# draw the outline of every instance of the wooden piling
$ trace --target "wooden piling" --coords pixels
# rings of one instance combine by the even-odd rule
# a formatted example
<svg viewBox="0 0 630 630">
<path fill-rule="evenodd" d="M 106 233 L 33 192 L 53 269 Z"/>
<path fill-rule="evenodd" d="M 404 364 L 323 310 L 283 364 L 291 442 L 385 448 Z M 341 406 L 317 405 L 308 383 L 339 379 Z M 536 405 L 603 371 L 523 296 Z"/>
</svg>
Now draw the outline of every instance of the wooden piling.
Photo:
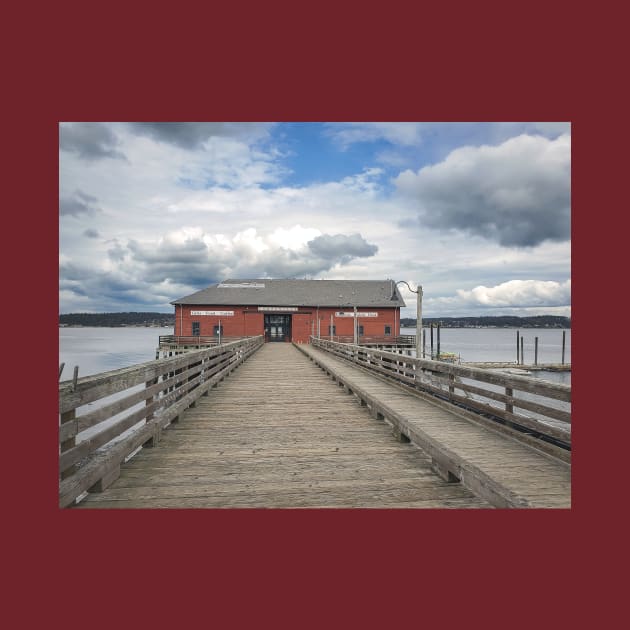
<svg viewBox="0 0 630 630">
<path fill-rule="evenodd" d="M 437 326 L 437 359 L 440 360 L 440 323 L 438 323 Z"/>
</svg>

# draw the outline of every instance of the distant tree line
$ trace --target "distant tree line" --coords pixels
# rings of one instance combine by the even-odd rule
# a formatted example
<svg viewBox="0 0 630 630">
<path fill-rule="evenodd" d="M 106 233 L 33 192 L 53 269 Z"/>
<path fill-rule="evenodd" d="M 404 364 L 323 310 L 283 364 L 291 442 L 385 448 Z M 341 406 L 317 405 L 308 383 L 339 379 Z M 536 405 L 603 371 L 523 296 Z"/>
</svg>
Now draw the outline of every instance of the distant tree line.
<svg viewBox="0 0 630 630">
<path fill-rule="evenodd" d="M 489 327 L 524 328 L 554 328 L 571 329 L 571 318 L 560 316 L 543 315 L 539 316 L 518 317 L 516 316 L 494 316 L 427 318 L 422 318 L 423 326 L 437 325 L 439 323 L 441 327 L 448 328 Z M 400 323 L 401 327 L 416 327 L 416 318 L 401 318 Z"/>
<path fill-rule="evenodd" d="M 174 313 L 145 312 L 120 312 L 116 313 L 81 313 L 59 314 L 59 324 L 69 326 L 110 327 L 135 326 L 174 326 Z"/>
</svg>

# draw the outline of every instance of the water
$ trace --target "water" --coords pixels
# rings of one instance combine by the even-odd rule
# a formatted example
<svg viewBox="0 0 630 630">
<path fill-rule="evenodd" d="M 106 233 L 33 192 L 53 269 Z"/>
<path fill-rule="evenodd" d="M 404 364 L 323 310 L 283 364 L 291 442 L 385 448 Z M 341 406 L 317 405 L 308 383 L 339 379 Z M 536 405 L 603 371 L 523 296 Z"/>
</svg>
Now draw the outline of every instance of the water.
<svg viewBox="0 0 630 630">
<path fill-rule="evenodd" d="M 60 380 L 72 379 L 75 366 L 79 365 L 79 377 L 86 376 L 154 360 L 160 335 L 173 335 L 173 329 L 168 327 L 154 328 L 137 327 L 121 328 L 93 327 L 59 327 L 59 363 L 66 363 Z"/>
<path fill-rule="evenodd" d="M 123 328 L 87 327 L 77 328 L 65 327 L 59 329 L 59 362 L 66 362 L 61 380 L 72 379 L 74 366 L 79 365 L 79 377 L 125 367 L 155 359 L 155 353 L 160 335 L 173 335 L 173 329 L 168 327 L 158 328 L 133 327 Z M 454 353 L 460 357 L 462 362 L 516 362 L 516 329 L 492 328 L 441 328 L 440 333 L 440 351 Z M 560 363 L 562 358 L 562 329 L 520 329 L 523 340 L 525 363 L 534 363 L 534 339 L 538 336 L 538 363 Z M 570 372 L 532 372 L 531 377 L 544 377 L 557 382 L 570 383 Z M 571 363 L 571 331 L 566 329 L 565 362 Z M 425 329 L 427 354 L 431 352 L 429 330 Z M 401 334 L 415 334 L 415 328 L 402 328 Z M 437 332 L 434 328 L 434 351 L 437 351 Z"/>
<path fill-rule="evenodd" d="M 440 352 L 454 352 L 462 362 L 495 362 L 516 363 L 516 328 L 440 328 Z M 560 364 L 562 360 L 562 336 L 565 331 L 565 363 L 571 364 L 571 330 L 553 329 L 518 329 L 523 340 L 524 364 L 534 364 L 535 352 L 535 338 L 538 337 L 538 364 Z M 559 383 L 571 384 L 571 372 L 533 371 L 528 377 L 541 378 Z M 430 356 L 430 330 L 425 328 L 425 347 L 428 358 Z M 401 334 L 416 335 L 416 328 L 401 328 Z M 434 352 L 437 352 L 437 329 L 433 328 Z"/>
<path fill-rule="evenodd" d="M 61 327 L 59 331 L 59 363 L 65 363 L 60 380 L 72 379 L 75 365 L 79 367 L 78 377 L 83 377 L 154 360 L 160 335 L 173 335 L 173 329 L 168 327 L 154 328 L 137 327 L 121 328 L 93 327 Z M 110 427 L 125 416 L 144 407 L 144 402 L 137 404 L 105 421 L 81 432 L 76 438 L 77 443 L 88 439 L 97 433 Z M 104 405 L 143 389 L 144 385 L 137 385 L 125 391 L 114 394 L 93 403 L 89 403 L 78 408 L 75 414 L 80 417 Z M 124 438 L 145 422 L 141 421 L 113 440 L 110 445 Z"/>
<path fill-rule="evenodd" d="M 440 351 L 451 352 L 460 355 L 463 362 L 516 362 L 516 337 L 517 329 L 507 328 L 440 328 Z M 534 364 L 535 337 L 538 337 L 538 363 L 561 363 L 562 355 L 562 329 L 519 329 L 523 342 L 525 363 Z M 571 363 L 571 331 L 566 329 L 565 362 Z M 425 346 L 428 353 L 430 350 L 430 329 L 425 329 Z M 416 334 L 416 328 L 401 328 L 401 334 Z M 434 341 L 434 351 L 437 351 L 437 331 L 434 327 L 433 333 Z"/>
</svg>

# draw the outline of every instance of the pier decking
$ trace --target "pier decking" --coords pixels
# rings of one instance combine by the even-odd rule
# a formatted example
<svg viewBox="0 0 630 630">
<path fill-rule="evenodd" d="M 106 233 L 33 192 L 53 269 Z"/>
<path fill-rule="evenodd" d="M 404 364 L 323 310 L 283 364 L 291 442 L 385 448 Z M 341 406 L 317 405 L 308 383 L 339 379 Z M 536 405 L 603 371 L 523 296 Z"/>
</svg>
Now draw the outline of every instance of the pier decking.
<svg viewBox="0 0 630 630">
<path fill-rule="evenodd" d="M 309 344 L 265 343 L 259 335 L 99 374 L 59 384 L 59 506 L 80 508 L 379 507 L 478 508 L 482 507 L 565 508 L 571 507 L 571 387 L 521 375 L 410 357 L 391 351 L 315 338 Z"/>
<path fill-rule="evenodd" d="M 473 421 L 468 417 L 463 417 L 458 410 L 423 398 L 375 375 L 366 372 L 317 348 L 310 346 L 300 346 L 301 351 L 311 358 L 347 390 L 355 394 L 370 407 L 372 416 L 386 418 L 392 422 L 396 431 L 413 442 L 433 457 L 435 469 L 445 478 L 459 481 L 498 507 L 568 508 L 571 503 L 571 468 L 569 463 L 548 455 L 501 432 L 496 428 Z"/>
<path fill-rule="evenodd" d="M 144 448 L 121 468 L 120 476 L 106 491 L 88 494 L 75 508 L 333 508 L 351 507 L 384 508 L 490 508 L 491 504 L 461 484 L 448 482 L 433 472 L 432 457 L 412 444 L 398 441 L 386 423 L 371 416 L 368 409 L 339 387 L 302 352 L 289 343 L 266 344 L 206 396 L 202 397 L 163 433 L 158 448 Z"/>
</svg>

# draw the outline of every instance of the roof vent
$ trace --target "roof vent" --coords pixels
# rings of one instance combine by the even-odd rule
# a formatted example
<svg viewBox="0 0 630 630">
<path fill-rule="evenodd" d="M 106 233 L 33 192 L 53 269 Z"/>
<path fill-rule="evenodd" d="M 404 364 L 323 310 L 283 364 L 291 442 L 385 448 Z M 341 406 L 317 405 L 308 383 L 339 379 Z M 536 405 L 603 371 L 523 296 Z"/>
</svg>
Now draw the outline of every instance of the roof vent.
<svg viewBox="0 0 630 630">
<path fill-rule="evenodd" d="M 265 283 L 221 283 L 216 286 L 219 288 L 254 288 L 256 289 L 261 288 L 265 288 Z"/>
</svg>

